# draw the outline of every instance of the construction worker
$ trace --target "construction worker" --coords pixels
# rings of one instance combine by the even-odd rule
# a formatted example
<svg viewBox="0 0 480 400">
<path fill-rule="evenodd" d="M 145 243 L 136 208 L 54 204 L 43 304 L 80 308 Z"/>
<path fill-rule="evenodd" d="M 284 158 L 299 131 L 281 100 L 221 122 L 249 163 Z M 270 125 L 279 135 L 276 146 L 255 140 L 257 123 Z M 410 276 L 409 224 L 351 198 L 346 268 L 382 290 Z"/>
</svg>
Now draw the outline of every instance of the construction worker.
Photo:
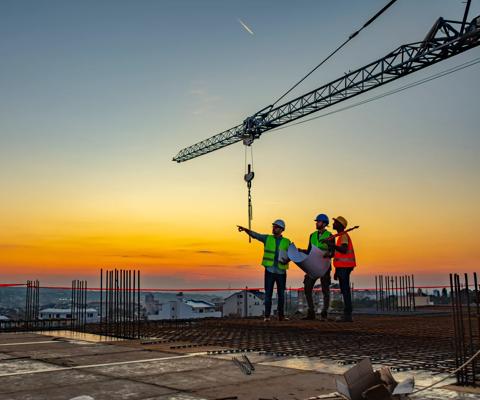
<svg viewBox="0 0 480 400">
<path fill-rule="evenodd" d="M 344 303 L 344 309 L 343 316 L 337 318 L 337 322 L 353 322 L 352 315 L 352 304 L 350 284 L 350 275 L 356 265 L 355 253 L 350 236 L 345 231 L 345 233 L 337 237 L 336 244 L 333 238 L 328 243 L 330 250 L 334 252 L 333 264 L 335 268 L 334 280 L 338 280 Z M 340 216 L 334 219 L 333 229 L 340 233 L 344 232 L 348 224 L 347 220 L 344 217 Z"/>
<path fill-rule="evenodd" d="M 309 240 L 308 250 L 305 251 L 308 255 L 313 245 L 321 250 L 326 251 L 325 257 L 331 257 L 326 240 L 332 235 L 326 228 L 329 224 L 329 219 L 327 215 L 323 214 L 319 214 L 315 219 L 316 225 L 316 231 L 310 235 Z M 306 274 L 304 278 L 304 291 L 308 306 L 307 316 L 303 319 L 311 320 L 315 320 L 315 308 L 313 298 L 313 289 L 317 278 L 313 278 Z M 320 278 L 323 298 L 323 305 L 321 313 L 321 320 L 327 320 L 328 310 L 330 304 L 331 266 L 324 276 Z"/>
<path fill-rule="evenodd" d="M 262 264 L 265 268 L 264 282 L 265 294 L 265 311 L 264 320 L 269 322 L 271 313 L 274 284 L 276 283 L 277 288 L 278 306 L 277 305 L 278 318 L 280 321 L 285 320 L 284 305 L 286 282 L 288 263 L 287 251 L 291 241 L 281 235 L 285 229 L 285 222 L 279 218 L 272 223 L 272 234 L 260 234 L 238 225 L 239 232 L 245 231 L 251 237 L 264 243 L 264 252 Z"/>
</svg>

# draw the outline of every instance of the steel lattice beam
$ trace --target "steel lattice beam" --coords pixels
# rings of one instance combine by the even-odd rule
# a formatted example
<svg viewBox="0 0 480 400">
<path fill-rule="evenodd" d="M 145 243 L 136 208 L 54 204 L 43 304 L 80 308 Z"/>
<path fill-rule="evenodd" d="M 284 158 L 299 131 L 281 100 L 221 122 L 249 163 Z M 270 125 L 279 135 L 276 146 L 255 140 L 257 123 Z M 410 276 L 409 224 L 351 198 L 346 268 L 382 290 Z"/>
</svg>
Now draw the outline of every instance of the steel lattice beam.
<svg viewBox="0 0 480 400">
<path fill-rule="evenodd" d="M 402 45 L 382 58 L 349 73 L 319 88 L 275 108 L 267 107 L 265 112 L 258 113 L 243 123 L 184 149 L 179 152 L 172 160 L 178 162 L 183 162 L 243 140 L 247 138 L 256 139 L 263 133 L 301 118 L 381 86 L 385 84 L 471 49 L 480 45 L 480 17 L 476 17 L 471 23 L 466 25 L 465 33 L 461 34 L 462 22 L 448 21 L 439 18 L 423 41 Z"/>
</svg>

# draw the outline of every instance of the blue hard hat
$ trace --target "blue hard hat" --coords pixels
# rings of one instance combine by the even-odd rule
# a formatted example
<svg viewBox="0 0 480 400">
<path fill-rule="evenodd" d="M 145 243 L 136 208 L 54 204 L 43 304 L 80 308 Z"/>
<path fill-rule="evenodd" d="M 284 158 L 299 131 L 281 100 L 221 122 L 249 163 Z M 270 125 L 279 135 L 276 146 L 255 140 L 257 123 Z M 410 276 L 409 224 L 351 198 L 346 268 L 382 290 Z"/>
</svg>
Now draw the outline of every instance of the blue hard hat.
<svg viewBox="0 0 480 400">
<path fill-rule="evenodd" d="M 325 214 L 320 214 L 316 217 L 315 221 L 318 221 L 325 222 L 328 226 L 329 222 L 329 217 Z"/>
<path fill-rule="evenodd" d="M 276 220 L 271 224 L 274 225 L 278 226 L 284 230 L 285 230 L 286 226 L 284 221 L 282 219 L 278 219 Z"/>
</svg>

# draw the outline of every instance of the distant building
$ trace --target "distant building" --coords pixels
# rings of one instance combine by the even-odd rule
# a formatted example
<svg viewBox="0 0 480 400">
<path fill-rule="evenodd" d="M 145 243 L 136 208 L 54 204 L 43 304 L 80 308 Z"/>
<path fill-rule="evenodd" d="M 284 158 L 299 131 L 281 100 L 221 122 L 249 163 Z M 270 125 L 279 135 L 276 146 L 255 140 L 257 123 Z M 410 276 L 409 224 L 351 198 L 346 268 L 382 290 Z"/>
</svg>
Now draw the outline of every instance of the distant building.
<svg viewBox="0 0 480 400">
<path fill-rule="evenodd" d="M 215 310 L 223 314 L 223 306 L 225 302 L 225 299 L 221 297 L 215 297 L 211 299 L 211 301 L 215 306 Z"/>
<path fill-rule="evenodd" d="M 323 307 L 323 296 L 321 290 L 321 285 L 317 283 L 314 288 L 312 295 L 316 313 L 320 313 Z M 297 311 L 301 313 L 306 313 L 308 309 L 308 305 L 306 299 L 304 291 L 303 290 L 298 293 L 298 302 Z M 331 297 L 333 298 L 334 294 L 332 293 Z"/>
<path fill-rule="evenodd" d="M 147 316 L 150 315 L 158 315 L 160 309 L 160 305 L 159 301 L 154 298 L 153 294 L 149 293 L 145 295 L 145 311 Z"/>
<path fill-rule="evenodd" d="M 8 321 L 9 319 L 7 316 L 1 315 L 0 316 L 0 321 Z"/>
<path fill-rule="evenodd" d="M 248 296 L 245 296 L 246 291 L 240 291 L 233 294 L 226 298 L 223 307 L 223 316 L 240 317 L 260 316 L 264 315 L 264 293 L 256 290 L 248 290 Z"/>
<path fill-rule="evenodd" d="M 49 319 L 72 319 L 72 314 L 71 309 L 47 308 L 39 311 L 39 318 L 44 320 Z M 97 310 L 93 308 L 86 308 L 86 322 L 89 323 L 95 322 L 99 322 L 99 314 Z"/>
<path fill-rule="evenodd" d="M 361 290 L 363 291 L 359 291 L 355 292 L 355 297 L 358 299 L 366 298 L 370 300 L 376 300 L 377 298 L 377 294 L 375 291 L 367 290 Z"/>
<path fill-rule="evenodd" d="M 416 295 L 414 296 L 415 306 L 417 307 L 426 306 L 430 306 L 434 304 L 429 295 Z"/>
<path fill-rule="evenodd" d="M 177 319 L 182 319 L 213 318 L 218 318 L 222 316 L 221 312 L 217 311 L 214 303 L 201 300 L 185 299 L 182 293 L 178 293 L 176 300 L 160 303 L 152 298 L 148 297 L 148 307 L 147 304 L 147 294 L 146 299 L 147 319 L 152 320 Z"/>
</svg>

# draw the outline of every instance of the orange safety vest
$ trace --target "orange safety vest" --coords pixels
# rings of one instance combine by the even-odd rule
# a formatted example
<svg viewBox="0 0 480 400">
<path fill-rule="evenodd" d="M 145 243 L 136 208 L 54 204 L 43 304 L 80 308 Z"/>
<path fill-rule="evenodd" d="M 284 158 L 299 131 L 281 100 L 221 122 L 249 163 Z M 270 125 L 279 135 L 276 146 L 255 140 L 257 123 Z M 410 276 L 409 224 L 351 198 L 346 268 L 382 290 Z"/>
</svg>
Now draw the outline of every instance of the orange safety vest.
<svg viewBox="0 0 480 400">
<path fill-rule="evenodd" d="M 349 233 L 344 233 L 348 240 L 348 248 L 347 253 L 342 253 L 335 249 L 333 264 L 335 268 L 352 268 L 356 266 L 355 251 L 354 253 L 353 245 L 351 239 L 348 234 Z M 337 238 L 336 246 L 341 246 L 341 241 L 343 234 Z"/>
</svg>

